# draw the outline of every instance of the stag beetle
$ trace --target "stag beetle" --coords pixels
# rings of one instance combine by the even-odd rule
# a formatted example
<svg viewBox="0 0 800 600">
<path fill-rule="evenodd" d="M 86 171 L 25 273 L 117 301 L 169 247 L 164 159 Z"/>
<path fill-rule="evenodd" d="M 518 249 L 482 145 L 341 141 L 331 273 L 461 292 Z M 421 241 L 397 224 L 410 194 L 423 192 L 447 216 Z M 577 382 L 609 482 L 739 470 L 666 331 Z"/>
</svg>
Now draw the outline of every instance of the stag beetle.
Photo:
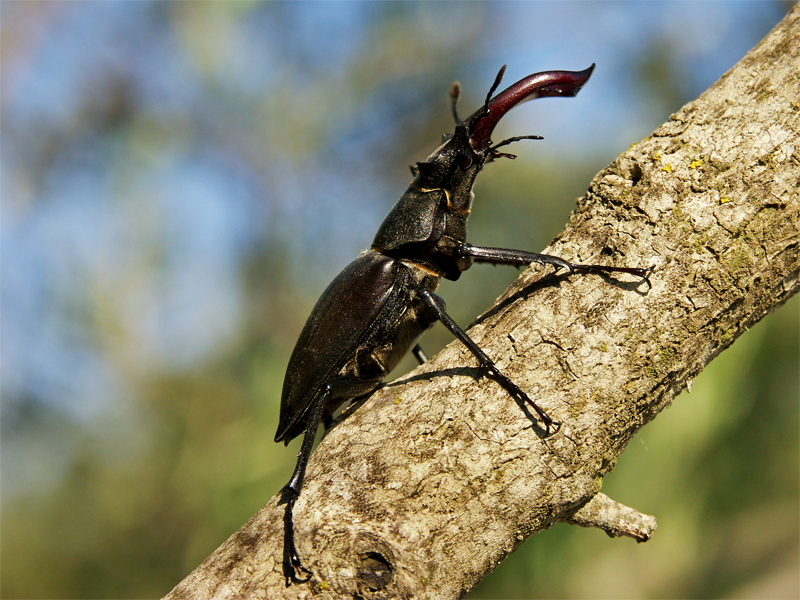
<svg viewBox="0 0 800 600">
<path fill-rule="evenodd" d="M 455 82 L 451 90 L 452 110 L 456 123 L 455 131 L 432 154 L 412 168 L 413 181 L 380 226 L 370 249 L 348 265 L 324 291 L 304 326 L 289 362 L 281 398 L 280 420 L 274 441 L 286 443 L 305 432 L 294 472 L 286 487 L 284 570 L 288 584 L 297 580 L 296 569 L 311 574 L 301 561 L 294 542 L 293 507 L 299 496 L 318 425 L 330 423 L 332 413 L 344 402 L 372 392 L 411 349 L 420 362 L 427 360 L 415 340 L 439 320 L 474 354 L 486 376 L 497 382 L 510 396 L 531 406 L 543 423 L 547 433 L 560 426 L 503 373 L 446 312 L 444 301 L 435 294 L 441 276 L 454 281 L 475 262 L 521 266 L 537 263 L 572 272 L 623 272 L 648 280 L 652 269 L 573 264 L 557 257 L 518 250 L 472 246 L 466 242 L 466 224 L 471 208 L 475 178 L 485 164 L 500 157 L 515 158 L 497 149 L 523 139 L 542 139 L 538 136 L 516 136 L 493 145 L 490 138 L 497 123 L 511 108 L 523 101 L 542 97 L 575 96 L 592 74 L 594 65 L 582 72 L 554 71 L 537 73 L 524 78 L 492 98 L 506 69 L 502 67 L 489 91 L 483 106 L 463 122 L 456 112 L 461 87 Z"/>
</svg>

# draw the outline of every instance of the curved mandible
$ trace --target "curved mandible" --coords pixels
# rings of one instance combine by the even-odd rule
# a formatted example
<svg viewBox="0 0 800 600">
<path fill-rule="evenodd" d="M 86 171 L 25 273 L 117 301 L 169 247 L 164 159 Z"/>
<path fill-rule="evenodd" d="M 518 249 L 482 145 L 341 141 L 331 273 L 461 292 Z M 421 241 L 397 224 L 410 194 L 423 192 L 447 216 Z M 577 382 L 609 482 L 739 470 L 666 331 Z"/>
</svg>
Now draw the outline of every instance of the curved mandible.
<svg viewBox="0 0 800 600">
<path fill-rule="evenodd" d="M 470 135 L 470 144 L 476 152 L 484 151 L 489 147 L 493 130 L 502 117 L 515 106 L 521 102 L 543 97 L 561 96 L 568 97 L 575 96 L 590 77 L 596 65 L 592 65 L 583 71 L 547 71 L 530 75 L 515 83 L 487 102 L 465 121 Z M 495 82 L 495 88 L 505 68 L 502 68 Z"/>
</svg>

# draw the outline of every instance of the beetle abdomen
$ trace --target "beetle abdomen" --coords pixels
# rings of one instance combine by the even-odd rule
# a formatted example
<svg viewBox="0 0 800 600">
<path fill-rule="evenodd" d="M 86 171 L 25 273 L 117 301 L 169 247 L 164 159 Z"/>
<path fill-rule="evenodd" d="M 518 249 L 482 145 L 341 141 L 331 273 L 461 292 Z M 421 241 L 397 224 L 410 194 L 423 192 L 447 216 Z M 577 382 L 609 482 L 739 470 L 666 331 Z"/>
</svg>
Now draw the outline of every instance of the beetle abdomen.
<svg viewBox="0 0 800 600">
<path fill-rule="evenodd" d="M 345 400 L 360 396 L 374 389 L 412 347 L 418 337 L 436 321 L 435 316 L 407 296 L 421 283 L 434 289 L 439 278 L 375 251 L 364 254 L 348 265 L 323 293 L 305 324 L 289 362 L 282 394 L 280 419 L 275 441 L 289 441 L 304 431 L 309 410 L 316 396 L 331 382 L 334 390 L 326 401 L 325 415 L 330 414 Z"/>
</svg>

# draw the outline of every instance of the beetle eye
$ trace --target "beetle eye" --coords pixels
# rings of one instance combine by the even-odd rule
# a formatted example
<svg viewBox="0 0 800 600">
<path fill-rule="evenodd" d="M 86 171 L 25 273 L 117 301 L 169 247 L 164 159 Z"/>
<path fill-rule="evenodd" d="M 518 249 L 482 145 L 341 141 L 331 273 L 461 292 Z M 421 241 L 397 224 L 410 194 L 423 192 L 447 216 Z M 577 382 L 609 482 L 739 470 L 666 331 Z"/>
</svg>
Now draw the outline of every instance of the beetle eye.
<svg viewBox="0 0 800 600">
<path fill-rule="evenodd" d="M 466 150 L 462 150 L 458 153 L 457 160 L 458 164 L 461 169 L 465 170 L 471 166 L 473 162 L 472 155 Z"/>
</svg>

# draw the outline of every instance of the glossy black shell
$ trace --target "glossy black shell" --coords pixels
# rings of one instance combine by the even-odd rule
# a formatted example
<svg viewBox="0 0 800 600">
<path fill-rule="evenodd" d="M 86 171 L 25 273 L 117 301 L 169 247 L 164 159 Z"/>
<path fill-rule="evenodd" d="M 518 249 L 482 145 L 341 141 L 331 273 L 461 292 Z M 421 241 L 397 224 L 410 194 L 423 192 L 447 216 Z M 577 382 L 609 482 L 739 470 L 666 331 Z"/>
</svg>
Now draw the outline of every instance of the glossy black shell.
<svg viewBox="0 0 800 600">
<path fill-rule="evenodd" d="M 326 401 L 324 416 L 330 415 L 343 402 L 374 390 L 416 342 L 417 338 L 436 321 L 436 316 L 420 301 L 411 296 L 419 285 L 434 292 L 439 278 L 423 270 L 374 251 L 364 254 L 348 265 L 324 291 L 303 328 L 289 362 L 282 392 L 280 419 L 275 441 L 288 442 L 305 430 L 314 399 L 329 382 L 334 390 Z"/>
</svg>

